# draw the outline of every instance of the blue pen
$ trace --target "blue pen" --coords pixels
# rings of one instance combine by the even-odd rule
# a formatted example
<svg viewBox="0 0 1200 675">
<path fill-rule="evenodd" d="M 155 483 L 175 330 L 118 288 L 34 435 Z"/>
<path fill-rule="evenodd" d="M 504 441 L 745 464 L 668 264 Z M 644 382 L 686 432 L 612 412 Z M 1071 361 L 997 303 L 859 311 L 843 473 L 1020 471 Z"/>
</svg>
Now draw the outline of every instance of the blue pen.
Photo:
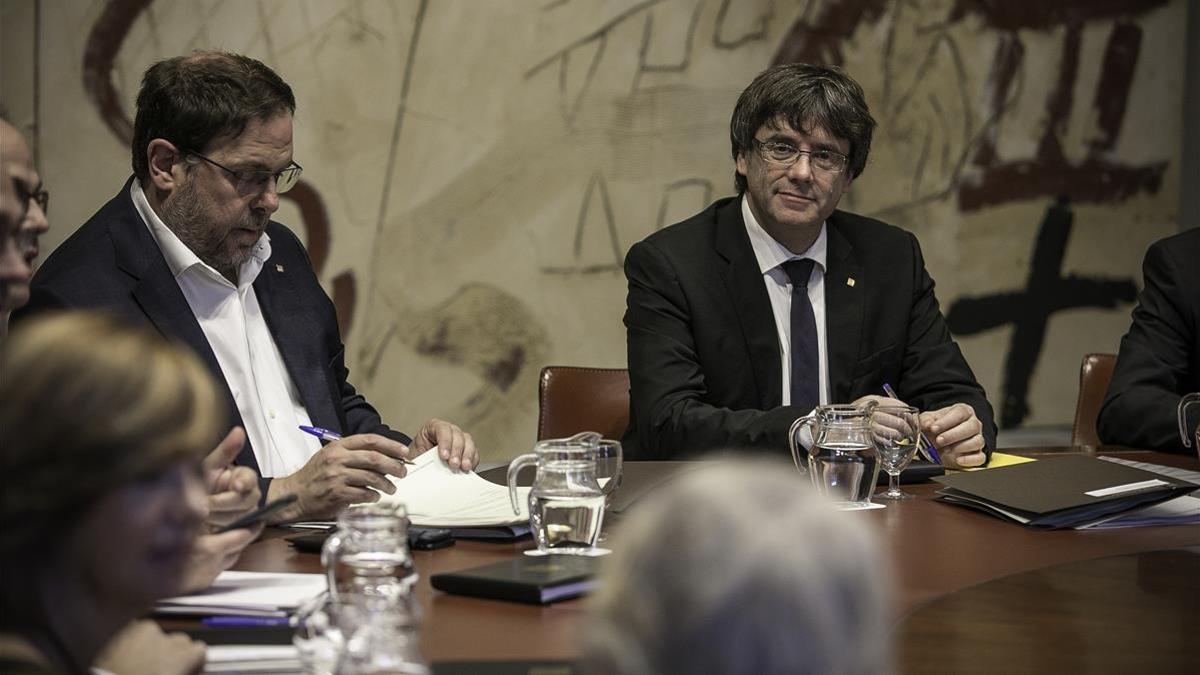
<svg viewBox="0 0 1200 675">
<path fill-rule="evenodd" d="M 323 428 L 314 426 L 300 425 L 299 429 L 304 432 L 317 437 L 324 442 L 331 442 L 339 440 L 343 437 L 336 432 Z"/>
<path fill-rule="evenodd" d="M 927 460 L 940 464 L 940 458 L 934 446 L 921 430 L 919 436 L 920 449 Z M 883 389 L 889 398 L 899 400 L 899 397 L 889 383 L 883 383 Z"/>
<path fill-rule="evenodd" d="M 336 432 L 323 428 L 314 426 L 300 425 L 299 429 L 304 432 L 317 437 L 324 442 L 331 442 L 339 440 L 343 437 Z M 408 465 L 415 465 L 415 462 L 407 459 L 400 458 L 399 461 Z"/>
<path fill-rule="evenodd" d="M 201 621 L 202 625 L 215 628 L 256 627 L 285 627 L 291 625 L 291 618 L 285 617 L 227 616 L 204 617 Z"/>
</svg>

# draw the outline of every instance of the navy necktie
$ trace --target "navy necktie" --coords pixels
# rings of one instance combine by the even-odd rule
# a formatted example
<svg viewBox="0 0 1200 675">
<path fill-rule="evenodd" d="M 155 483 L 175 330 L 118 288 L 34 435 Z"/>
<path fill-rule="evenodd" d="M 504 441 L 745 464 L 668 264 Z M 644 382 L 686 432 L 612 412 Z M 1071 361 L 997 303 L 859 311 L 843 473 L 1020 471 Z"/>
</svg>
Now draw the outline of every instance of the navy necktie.
<svg viewBox="0 0 1200 675">
<path fill-rule="evenodd" d="M 791 405 L 807 410 L 819 406 L 819 360 L 817 334 L 814 312 L 807 292 L 807 286 L 815 260 L 805 258 L 787 261 L 781 265 L 792 284 L 790 332 L 791 336 Z"/>
</svg>

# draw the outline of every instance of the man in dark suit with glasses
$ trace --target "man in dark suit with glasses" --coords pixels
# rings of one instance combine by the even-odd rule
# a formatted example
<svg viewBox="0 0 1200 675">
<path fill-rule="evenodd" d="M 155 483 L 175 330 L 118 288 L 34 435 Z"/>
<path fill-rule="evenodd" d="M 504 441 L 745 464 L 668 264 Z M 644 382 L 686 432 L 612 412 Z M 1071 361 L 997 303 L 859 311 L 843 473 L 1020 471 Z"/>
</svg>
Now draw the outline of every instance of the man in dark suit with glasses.
<svg viewBox="0 0 1200 675">
<path fill-rule="evenodd" d="M 947 467 L 980 466 L 994 446 L 996 433 L 991 407 L 944 322 L 915 236 L 879 221 L 836 210 L 840 198 L 865 168 L 874 125 L 860 86 L 837 68 L 792 63 L 762 72 L 741 95 L 733 113 L 730 130 L 738 196 L 719 200 L 697 215 L 655 233 L 633 247 L 626 256 L 628 361 L 631 381 L 631 422 L 624 441 L 632 458 L 680 458 L 716 448 L 784 450 L 791 422 L 822 404 L 880 400 L 888 383 L 902 400 L 923 410 L 921 424 Z"/>
<path fill-rule="evenodd" d="M 471 436 L 449 422 L 429 419 L 412 438 L 384 426 L 377 411 L 350 385 L 334 307 L 317 280 L 302 243 L 287 227 L 271 220 L 283 194 L 297 183 L 303 170 L 292 158 L 294 98 L 290 87 L 270 68 L 249 57 L 221 52 L 199 52 L 158 62 L 146 71 L 138 97 L 132 149 L 133 175 L 119 193 L 53 253 L 35 276 L 28 313 L 59 307 L 101 307 L 153 325 L 163 334 L 189 343 L 226 387 L 231 415 L 248 437 L 237 461 L 264 476 L 260 487 L 267 500 L 295 493 L 299 501 L 274 514 L 274 519 L 329 518 L 350 503 L 373 501 L 396 490 L 388 476 L 405 476 L 404 460 L 436 445 L 453 470 L 475 467 L 479 457 Z M 318 427 L 319 438 L 300 429 Z"/>
</svg>

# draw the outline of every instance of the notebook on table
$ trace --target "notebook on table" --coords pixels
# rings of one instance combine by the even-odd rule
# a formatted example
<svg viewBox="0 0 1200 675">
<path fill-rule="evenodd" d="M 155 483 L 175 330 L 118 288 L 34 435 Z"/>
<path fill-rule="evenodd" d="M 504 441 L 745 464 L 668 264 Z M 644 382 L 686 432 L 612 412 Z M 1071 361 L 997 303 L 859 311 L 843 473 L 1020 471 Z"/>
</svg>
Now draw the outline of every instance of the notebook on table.
<svg viewBox="0 0 1200 675">
<path fill-rule="evenodd" d="M 591 557 L 564 555 L 551 555 L 539 557 L 521 557 L 458 571 L 436 574 L 431 577 L 432 588 L 450 593 L 533 604 L 546 604 L 583 595 L 594 588 L 599 559 Z"/>
<path fill-rule="evenodd" d="M 1197 490 L 1197 485 L 1175 477 L 1082 455 L 1043 458 L 1039 461 L 970 473 L 966 472 L 932 478 L 946 487 L 937 492 L 939 500 L 981 510 L 992 515 L 1034 527 L 1054 529 L 1077 526 L 1096 521 L 1133 509 L 1165 501 Z"/>
</svg>

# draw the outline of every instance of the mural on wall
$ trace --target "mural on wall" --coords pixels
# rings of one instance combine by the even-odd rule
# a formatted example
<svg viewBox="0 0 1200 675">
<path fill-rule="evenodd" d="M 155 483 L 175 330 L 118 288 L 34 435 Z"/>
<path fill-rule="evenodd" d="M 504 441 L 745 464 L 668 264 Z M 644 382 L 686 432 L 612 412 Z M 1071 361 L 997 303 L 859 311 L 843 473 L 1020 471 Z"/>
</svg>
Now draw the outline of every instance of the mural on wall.
<svg viewBox="0 0 1200 675">
<path fill-rule="evenodd" d="M 624 253 L 635 241 L 733 192 L 727 121 L 737 95 L 754 74 L 772 63 L 805 60 L 840 64 L 862 83 L 879 126 L 867 171 L 852 185 L 842 205 L 917 233 L 950 323 L 1006 426 L 1069 422 L 1079 357 L 1087 351 L 1113 351 L 1126 324 L 1144 246 L 1176 228 L 1185 1 L 785 0 L 535 0 L 485 3 L 449 0 L 350 0 L 345 2 L 130 0 L 96 3 L 75 0 L 45 13 L 39 134 L 51 138 L 97 122 L 118 142 L 98 143 L 93 161 L 124 170 L 132 104 L 141 73 L 155 59 L 205 47 L 251 54 L 275 68 L 297 90 L 296 153 L 306 176 L 277 217 L 304 236 L 313 262 L 337 305 L 353 380 L 395 426 L 412 427 L 429 415 L 455 420 L 478 436 L 487 460 L 501 460 L 527 449 L 535 433 L 537 372 L 548 363 L 624 366 Z M 43 169 L 59 193 L 73 194 L 65 160 L 46 152 Z M 82 221 L 100 202 L 75 207 Z"/>
</svg>

